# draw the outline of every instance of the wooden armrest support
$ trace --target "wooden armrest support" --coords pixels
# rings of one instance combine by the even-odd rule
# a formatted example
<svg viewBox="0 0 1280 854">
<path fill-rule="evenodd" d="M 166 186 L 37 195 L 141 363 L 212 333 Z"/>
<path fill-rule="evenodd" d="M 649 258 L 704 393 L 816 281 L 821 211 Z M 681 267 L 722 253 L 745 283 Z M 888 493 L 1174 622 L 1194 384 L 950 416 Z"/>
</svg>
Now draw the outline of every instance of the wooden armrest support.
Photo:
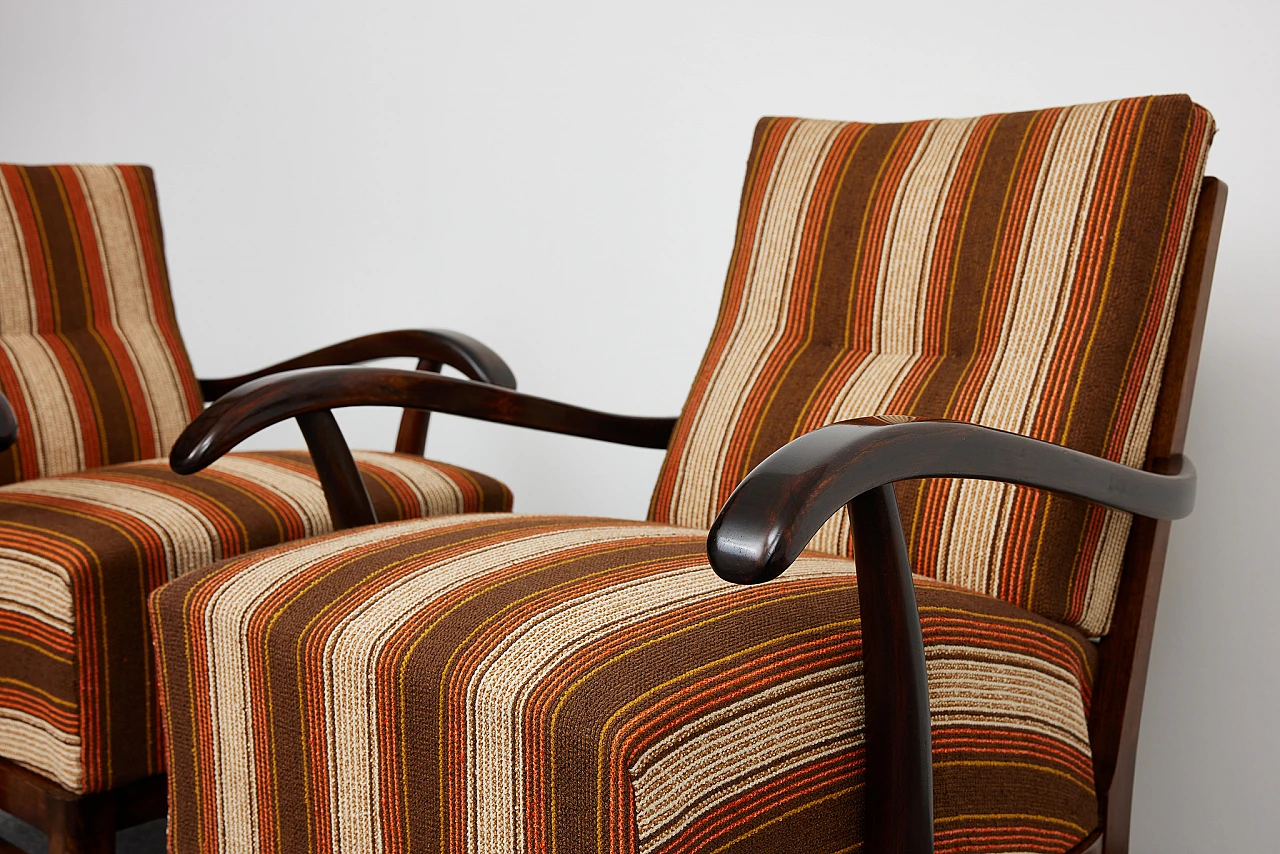
<svg viewBox="0 0 1280 854">
<path fill-rule="evenodd" d="M 953 421 L 873 417 L 838 423 L 799 437 L 766 459 L 742 481 L 721 510 L 708 535 L 708 556 L 718 576 L 737 583 L 754 584 L 776 578 L 792 564 L 824 523 L 844 505 L 849 507 L 857 568 L 864 668 L 866 755 L 866 851 L 924 854 L 933 850 L 932 751 L 924 650 L 909 561 L 892 484 L 900 480 L 930 477 L 959 477 L 1002 481 L 1045 489 L 1148 517 L 1172 519 L 1189 515 L 1195 500 L 1195 471 L 1182 456 L 1160 461 L 1156 473 L 1142 471 L 1039 440 L 976 425 Z"/>
<path fill-rule="evenodd" d="M 0 451 L 6 450 L 14 444 L 18 435 L 18 424 L 16 415 L 7 397 L 0 393 Z"/>
<path fill-rule="evenodd" d="M 516 380 L 512 371 L 499 355 L 483 343 L 463 334 L 446 330 L 405 329 L 366 335 L 328 346 L 250 373 L 228 378 L 198 380 L 206 401 L 216 400 L 233 389 L 260 378 L 292 370 L 322 366 L 347 365 L 387 358 L 413 357 L 424 363 L 454 367 L 470 379 L 510 389 L 516 389 Z"/>
</svg>

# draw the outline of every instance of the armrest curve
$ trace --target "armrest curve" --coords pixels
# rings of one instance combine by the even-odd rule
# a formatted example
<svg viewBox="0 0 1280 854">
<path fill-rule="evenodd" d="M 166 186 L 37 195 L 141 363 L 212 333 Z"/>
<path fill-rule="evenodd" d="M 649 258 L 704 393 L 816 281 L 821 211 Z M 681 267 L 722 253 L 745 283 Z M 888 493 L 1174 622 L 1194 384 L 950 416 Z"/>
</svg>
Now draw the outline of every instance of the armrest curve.
<svg viewBox="0 0 1280 854">
<path fill-rule="evenodd" d="M 179 437 L 170 454 L 171 468 L 187 475 L 203 469 L 245 439 L 272 424 L 308 413 L 354 406 L 386 406 L 427 410 L 540 430 L 648 448 L 665 448 L 675 423 L 675 418 L 646 418 L 610 414 L 524 394 L 498 386 L 455 379 L 428 372 L 370 367 L 322 367 L 288 371 L 257 379 L 229 391 L 200 414 Z"/>
<path fill-rule="evenodd" d="M 10 403 L 4 394 L 0 392 L 0 451 L 6 450 L 14 444 L 17 439 L 19 431 L 17 417 Z"/>
<path fill-rule="evenodd" d="M 253 372 L 233 377 L 199 380 L 201 389 L 207 400 L 216 400 L 237 387 L 264 377 L 302 368 L 353 364 L 387 358 L 410 357 L 443 364 L 457 369 L 470 379 L 514 390 L 517 385 L 513 372 L 504 360 L 487 345 L 467 335 L 449 330 L 429 329 L 403 329 L 365 335 L 315 350 Z"/>
<path fill-rule="evenodd" d="M 1195 471 L 1189 460 L 1177 455 L 1159 463 L 1162 473 L 1143 471 L 1047 442 L 969 423 L 936 419 L 870 417 L 836 423 L 797 438 L 760 463 L 736 488 L 718 514 L 707 539 L 711 565 L 724 580 L 746 584 L 766 582 L 785 571 L 829 518 L 857 496 L 895 481 L 929 477 L 955 477 L 1002 481 L 1048 490 L 1143 516 L 1165 519 L 1181 518 L 1191 513 L 1195 495 Z"/>
</svg>

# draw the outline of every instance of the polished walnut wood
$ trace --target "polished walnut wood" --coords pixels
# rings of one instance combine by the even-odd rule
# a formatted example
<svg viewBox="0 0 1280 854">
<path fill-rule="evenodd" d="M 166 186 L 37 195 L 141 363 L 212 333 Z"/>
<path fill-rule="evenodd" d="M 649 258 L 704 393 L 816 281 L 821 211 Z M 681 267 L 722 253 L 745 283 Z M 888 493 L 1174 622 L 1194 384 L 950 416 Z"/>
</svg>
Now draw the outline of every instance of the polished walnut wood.
<svg viewBox="0 0 1280 854">
<path fill-rule="evenodd" d="M 297 421 L 313 460 L 328 506 L 335 530 L 376 523 L 376 515 L 360 471 L 335 419 L 330 409 L 298 414 Z"/>
<path fill-rule="evenodd" d="M 349 365 L 388 358 L 409 357 L 432 363 L 437 371 L 440 365 L 447 365 L 458 370 L 470 379 L 511 389 L 517 388 L 516 380 L 510 368 L 498 354 L 482 342 L 461 333 L 445 330 L 406 329 L 370 334 L 328 346 L 247 374 L 221 379 L 203 379 L 199 381 L 202 393 L 208 401 L 215 400 L 230 391 L 254 380 L 296 369 L 326 366 Z"/>
<path fill-rule="evenodd" d="M 448 330 L 407 329 L 370 334 L 328 346 L 247 374 L 227 378 L 198 380 L 205 401 L 214 401 L 236 388 L 258 379 L 297 369 L 325 366 L 348 365 L 384 359 L 410 357 L 418 359 L 417 371 L 438 372 L 447 364 L 472 380 L 510 389 L 517 388 L 515 376 L 504 360 L 485 344 L 464 334 Z M 395 447 L 396 452 L 420 456 L 424 455 L 429 415 L 424 410 L 407 409 L 403 413 Z M 0 431 L 4 414 L 0 411 Z"/>
<path fill-rule="evenodd" d="M 859 494 L 899 481 L 932 477 L 954 477 L 1002 481 L 1049 490 L 1134 513 L 1162 518 L 1180 518 L 1190 513 L 1195 495 L 1195 473 L 1190 463 L 1178 456 L 1161 463 L 1164 474 L 1142 471 L 1041 440 L 969 423 L 939 419 L 869 417 L 832 424 L 797 438 L 768 457 L 743 479 L 723 506 L 709 533 L 708 547 L 712 565 L 721 577 L 737 583 L 759 583 L 777 577 L 795 560 L 826 521 Z"/>
<path fill-rule="evenodd" d="M 403 413 L 395 447 L 396 452 L 420 456 L 424 456 L 426 439 L 429 423 L 429 412 L 421 409 L 406 409 Z M 437 361 L 423 359 L 418 362 L 416 369 L 421 372 L 439 373 L 443 364 Z"/>
<path fill-rule="evenodd" d="M 50 854 L 109 854 L 115 850 L 115 834 L 119 830 L 164 817 L 168 809 L 164 775 L 157 775 L 130 783 L 110 791 L 85 795 L 77 795 L 38 775 L 4 759 L 0 759 L 0 809 L 48 834 Z"/>
<path fill-rule="evenodd" d="M 860 493 L 849 502 L 858 578 L 865 697 L 885 698 L 885 702 L 865 705 L 866 778 L 883 784 L 866 787 L 866 834 L 863 850 L 882 852 L 931 852 L 933 843 L 933 801 L 931 728 L 923 643 L 908 554 L 893 486 L 884 485 Z"/>
<path fill-rule="evenodd" d="M 337 408 L 356 406 L 391 406 L 434 411 L 545 431 L 641 447 L 666 448 L 676 419 L 632 417 L 594 411 L 489 385 L 424 372 L 365 367 L 332 367 L 296 370 L 255 380 L 228 392 L 199 415 L 176 442 L 169 457 L 172 468 L 187 475 L 203 469 L 254 433 L 288 418 L 303 418 Z M 318 469 L 329 472 L 329 482 L 323 481 L 330 506 L 344 508 L 342 517 L 335 513 L 335 525 L 343 527 L 338 518 L 373 518 L 373 511 L 361 481 L 339 474 L 350 453 L 335 422 L 314 445 L 307 439 Z"/>
</svg>

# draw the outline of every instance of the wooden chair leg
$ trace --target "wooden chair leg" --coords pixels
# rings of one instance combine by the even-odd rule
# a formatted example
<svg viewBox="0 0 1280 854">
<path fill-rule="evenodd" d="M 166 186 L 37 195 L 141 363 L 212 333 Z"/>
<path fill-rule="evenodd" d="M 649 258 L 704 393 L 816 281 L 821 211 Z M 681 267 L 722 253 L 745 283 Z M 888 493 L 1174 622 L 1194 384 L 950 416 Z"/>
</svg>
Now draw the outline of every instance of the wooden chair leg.
<svg viewBox="0 0 1280 854">
<path fill-rule="evenodd" d="M 115 826 L 114 799 L 108 795 L 92 795 L 70 800 L 60 798 L 50 795 L 46 807 L 48 820 L 49 854 L 115 854 Z"/>
</svg>

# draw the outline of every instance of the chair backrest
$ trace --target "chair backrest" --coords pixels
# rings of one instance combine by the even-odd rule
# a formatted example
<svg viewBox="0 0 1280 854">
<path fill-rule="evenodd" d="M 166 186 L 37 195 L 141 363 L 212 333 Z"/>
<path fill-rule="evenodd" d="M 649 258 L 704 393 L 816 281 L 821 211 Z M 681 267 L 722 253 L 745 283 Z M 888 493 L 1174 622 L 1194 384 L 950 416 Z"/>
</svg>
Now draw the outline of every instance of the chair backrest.
<svg viewBox="0 0 1280 854">
<path fill-rule="evenodd" d="M 0 163 L 0 388 L 14 407 L 20 425 L 17 444 L 0 456 L 0 484 L 164 455 L 202 405 L 198 385 L 178 329 L 169 288 L 153 175 L 149 167 L 92 165 L 21 166 Z"/>
<path fill-rule="evenodd" d="M 947 417 L 1019 432 L 1138 467 L 1144 462 L 1213 122 L 1209 113 L 1180 94 L 968 119 L 876 124 L 774 118 L 760 121 L 749 160 L 735 244 L 717 325 L 677 426 L 654 493 L 650 518 L 704 529 L 746 471 L 793 437 L 834 421 L 875 414 Z M 1098 636 L 1109 629 L 1131 517 L 997 482 L 933 480 L 899 485 L 899 502 L 915 572 L 984 592 Z M 840 556 L 852 552 L 844 514 L 821 530 L 811 547 Z"/>
</svg>

